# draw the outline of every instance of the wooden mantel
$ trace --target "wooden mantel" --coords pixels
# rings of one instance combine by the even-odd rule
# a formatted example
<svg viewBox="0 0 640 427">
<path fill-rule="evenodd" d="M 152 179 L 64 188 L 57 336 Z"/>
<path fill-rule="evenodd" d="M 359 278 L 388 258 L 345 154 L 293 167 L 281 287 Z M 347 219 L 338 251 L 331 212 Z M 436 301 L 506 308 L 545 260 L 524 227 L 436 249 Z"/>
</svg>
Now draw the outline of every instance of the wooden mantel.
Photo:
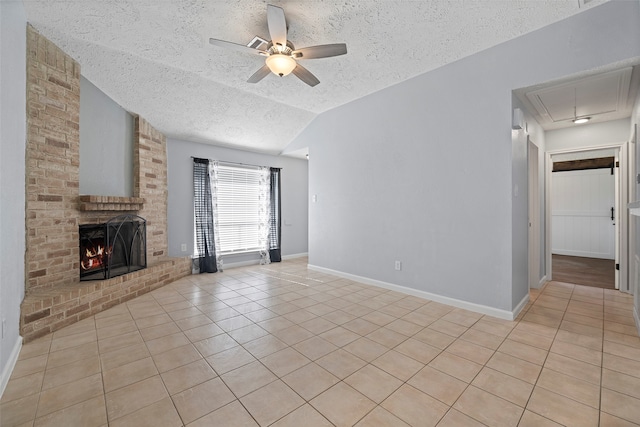
<svg viewBox="0 0 640 427">
<path fill-rule="evenodd" d="M 88 195 L 81 195 L 79 198 L 79 210 L 84 211 L 137 211 L 142 210 L 145 202 L 145 198 L 133 197 L 103 196 Z"/>
</svg>

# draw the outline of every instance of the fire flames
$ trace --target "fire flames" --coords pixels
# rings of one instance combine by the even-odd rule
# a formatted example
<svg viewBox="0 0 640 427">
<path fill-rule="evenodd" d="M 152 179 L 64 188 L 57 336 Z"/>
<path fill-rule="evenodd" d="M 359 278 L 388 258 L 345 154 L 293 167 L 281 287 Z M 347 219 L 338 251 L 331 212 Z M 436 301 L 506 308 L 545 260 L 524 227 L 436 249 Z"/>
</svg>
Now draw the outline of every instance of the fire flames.
<svg viewBox="0 0 640 427">
<path fill-rule="evenodd" d="M 106 264 L 108 256 L 111 252 L 111 248 L 105 249 L 102 245 L 98 245 L 93 248 L 85 248 L 85 253 L 81 261 L 81 267 L 84 271 L 99 268 Z"/>
</svg>

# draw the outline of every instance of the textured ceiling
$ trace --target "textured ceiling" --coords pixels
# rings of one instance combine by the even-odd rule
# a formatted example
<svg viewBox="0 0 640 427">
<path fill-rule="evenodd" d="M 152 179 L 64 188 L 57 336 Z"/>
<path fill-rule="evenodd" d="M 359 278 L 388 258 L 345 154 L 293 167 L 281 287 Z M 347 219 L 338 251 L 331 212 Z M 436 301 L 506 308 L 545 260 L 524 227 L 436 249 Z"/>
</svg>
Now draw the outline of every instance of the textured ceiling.
<svg viewBox="0 0 640 427">
<path fill-rule="evenodd" d="M 581 76 L 575 76 L 555 82 L 549 82 L 529 88 L 523 88 L 515 91 L 516 96 L 522 101 L 528 111 L 532 113 L 539 124 L 546 130 L 551 130 L 574 126 L 573 119 L 581 117 L 589 117 L 589 123 L 596 123 L 630 117 L 640 85 L 640 65 L 633 66 L 629 65 L 614 69 Z"/>
<path fill-rule="evenodd" d="M 309 87 L 293 76 L 281 78 L 271 75 L 255 85 L 245 82 L 264 63 L 261 57 L 211 46 L 207 40 L 212 37 L 246 45 L 256 34 L 269 40 L 266 22 L 266 1 L 247 0 L 23 0 L 29 21 L 39 32 L 54 42 L 78 61 L 83 75 L 127 110 L 141 115 L 167 136 L 267 153 L 277 154 L 320 113 L 456 60 L 570 16 L 605 1 L 551 0 L 448 0 L 411 1 L 369 0 L 351 1 L 341 0 L 271 1 L 284 9 L 289 27 L 288 39 L 298 48 L 320 44 L 346 42 L 349 54 L 338 57 L 300 61 L 322 81 L 317 87 Z"/>
</svg>

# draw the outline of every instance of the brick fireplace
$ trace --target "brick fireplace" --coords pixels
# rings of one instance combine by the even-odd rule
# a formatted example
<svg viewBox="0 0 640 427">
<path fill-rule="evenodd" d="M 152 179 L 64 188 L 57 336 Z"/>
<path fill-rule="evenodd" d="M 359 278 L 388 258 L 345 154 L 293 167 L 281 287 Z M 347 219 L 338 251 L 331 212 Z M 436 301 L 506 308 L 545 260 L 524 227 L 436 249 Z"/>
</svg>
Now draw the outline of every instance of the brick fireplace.
<svg viewBox="0 0 640 427">
<path fill-rule="evenodd" d="M 80 224 L 79 229 L 79 247 L 80 265 L 79 272 L 81 281 L 109 279 L 121 275 L 126 274 L 146 268 L 146 220 L 138 216 L 126 214 L 112 218 L 105 223 L 97 224 Z"/>
<path fill-rule="evenodd" d="M 46 334 L 190 274 L 190 258 L 167 258 L 167 196 L 166 137 L 140 117 L 134 116 L 134 197 L 115 197 L 107 195 L 79 195 L 79 144 L 80 66 L 72 58 L 28 25 L 27 32 L 27 67 L 26 234 L 26 295 L 21 307 L 21 334 L 26 342 Z M 80 282 L 79 224 L 102 224 L 120 213 L 146 217 L 146 256 L 148 268 L 102 281 Z"/>
</svg>

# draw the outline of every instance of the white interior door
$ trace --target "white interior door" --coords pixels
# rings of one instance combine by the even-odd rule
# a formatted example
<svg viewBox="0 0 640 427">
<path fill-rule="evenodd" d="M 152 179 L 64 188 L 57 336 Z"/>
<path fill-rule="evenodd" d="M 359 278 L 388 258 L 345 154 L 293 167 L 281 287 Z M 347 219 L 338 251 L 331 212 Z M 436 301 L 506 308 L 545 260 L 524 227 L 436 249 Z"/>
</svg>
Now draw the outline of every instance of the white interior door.
<svg viewBox="0 0 640 427">
<path fill-rule="evenodd" d="M 615 259 L 616 251 L 616 220 L 611 218 L 615 211 L 617 192 L 615 175 L 611 174 L 611 169 L 595 169 L 553 173 L 552 186 L 552 253 L 563 255 L 608 259 Z"/>
</svg>

